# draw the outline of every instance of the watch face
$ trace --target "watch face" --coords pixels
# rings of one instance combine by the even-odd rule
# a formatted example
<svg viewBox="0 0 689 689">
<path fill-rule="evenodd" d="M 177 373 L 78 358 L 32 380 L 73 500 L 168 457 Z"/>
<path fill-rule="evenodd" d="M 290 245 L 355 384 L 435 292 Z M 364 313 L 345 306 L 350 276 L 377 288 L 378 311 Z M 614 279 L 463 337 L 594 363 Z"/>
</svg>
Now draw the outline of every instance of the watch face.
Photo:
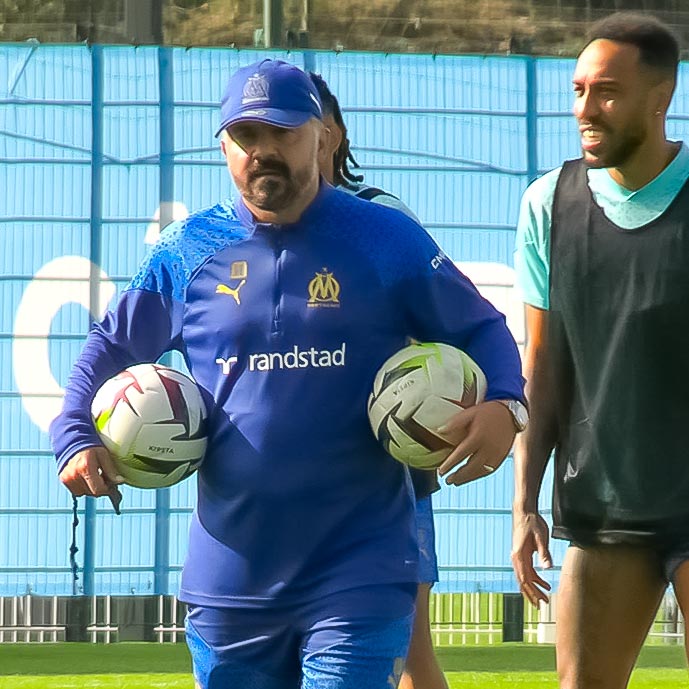
<svg viewBox="0 0 689 689">
<path fill-rule="evenodd" d="M 529 419 L 527 410 L 523 405 L 518 402 L 514 402 L 511 406 L 517 426 L 522 430 L 526 427 Z"/>
<path fill-rule="evenodd" d="M 511 399 L 509 400 L 497 400 L 508 409 L 512 417 L 517 432 L 523 431 L 527 426 L 529 419 L 528 411 L 525 405 L 516 400 Z"/>
</svg>

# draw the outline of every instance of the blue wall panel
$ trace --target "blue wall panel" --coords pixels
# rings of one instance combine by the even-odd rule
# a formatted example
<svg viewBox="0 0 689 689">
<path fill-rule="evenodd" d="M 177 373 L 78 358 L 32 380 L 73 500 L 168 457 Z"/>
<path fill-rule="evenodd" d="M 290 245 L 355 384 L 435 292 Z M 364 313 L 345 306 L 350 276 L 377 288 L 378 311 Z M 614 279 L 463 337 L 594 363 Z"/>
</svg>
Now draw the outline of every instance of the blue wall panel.
<svg viewBox="0 0 689 689">
<path fill-rule="evenodd" d="M 92 160 L 92 93 L 102 90 L 102 189 L 94 190 L 101 202 L 101 309 L 125 286 L 158 230 L 161 124 L 169 120 L 174 132 L 174 216 L 207 206 L 230 194 L 232 186 L 213 135 L 218 117 L 217 104 L 229 73 L 263 56 L 279 57 L 322 73 L 341 100 L 354 151 L 368 182 L 395 192 L 415 211 L 446 252 L 468 270 L 487 291 L 503 300 L 518 340 L 523 332 L 522 313 L 510 286 L 514 233 L 521 195 L 533 170 L 545 171 L 578 154 L 576 127 L 570 113 L 572 60 L 466 56 L 421 56 L 335 53 L 284 53 L 214 49 L 106 48 L 0 45 L 0 186 L 10 192 L 0 196 L 0 595 L 72 592 L 68 553 L 71 536 L 71 498 L 56 478 L 46 430 L 89 325 L 89 259 L 91 255 L 92 183 L 101 178 Z M 445 486 L 435 498 L 441 591 L 516 590 L 509 563 L 512 468 L 510 459 L 495 476 L 458 489 Z M 124 515 L 115 517 L 106 501 L 99 501 L 93 529 L 95 570 L 93 593 L 152 593 L 156 588 L 156 492 L 124 488 Z M 169 569 L 166 591 L 177 590 L 196 485 L 194 478 L 169 490 L 169 553 L 157 566 Z M 669 128 L 672 136 L 686 137 L 689 124 L 689 72 L 683 64 Z M 168 120 L 161 118 L 160 57 L 171 56 L 172 111 Z M 78 561 L 84 563 L 84 503 L 81 499 Z M 102 77 L 92 69 L 94 54 L 102 56 Z M 548 488 L 541 497 L 541 509 L 549 513 Z M 560 563 L 564 544 L 554 544 L 556 561 Z M 183 367 L 180 356 L 172 356 L 172 365 Z M 557 584 L 557 570 L 547 576 Z"/>
</svg>

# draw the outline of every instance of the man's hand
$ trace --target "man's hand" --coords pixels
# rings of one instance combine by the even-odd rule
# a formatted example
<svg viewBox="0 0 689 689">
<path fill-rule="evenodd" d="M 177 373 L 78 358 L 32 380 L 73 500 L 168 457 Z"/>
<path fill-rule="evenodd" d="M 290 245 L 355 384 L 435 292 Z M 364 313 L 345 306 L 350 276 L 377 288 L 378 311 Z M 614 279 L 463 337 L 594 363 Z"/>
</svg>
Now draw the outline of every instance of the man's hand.
<svg viewBox="0 0 689 689">
<path fill-rule="evenodd" d="M 513 546 L 511 556 L 513 567 L 520 589 L 534 607 L 538 608 L 540 600 L 547 603 L 550 597 L 545 593 L 551 589 L 550 584 L 537 574 L 533 563 L 533 556 L 538 551 L 541 567 L 549 570 L 552 566 L 552 558 L 549 548 L 549 530 L 545 521 L 538 512 L 532 512 L 526 513 L 515 510 L 513 514 Z"/>
<path fill-rule="evenodd" d="M 456 448 L 440 466 L 438 470 L 441 476 L 445 475 L 458 465 L 468 458 L 465 464 L 445 478 L 448 484 L 461 485 L 492 473 L 501 465 L 512 446 L 516 431 L 511 413 L 502 403 L 495 401 L 488 401 L 461 411 L 457 414 L 439 431 L 441 435 L 456 444 Z"/>
<path fill-rule="evenodd" d="M 119 504 L 122 498 L 121 494 L 117 486 L 125 481 L 118 473 L 107 449 L 101 446 L 94 446 L 83 450 L 74 455 L 60 472 L 60 479 L 75 497 L 86 495 L 95 497 L 102 496 L 109 496 L 115 510 L 119 515 Z"/>
</svg>

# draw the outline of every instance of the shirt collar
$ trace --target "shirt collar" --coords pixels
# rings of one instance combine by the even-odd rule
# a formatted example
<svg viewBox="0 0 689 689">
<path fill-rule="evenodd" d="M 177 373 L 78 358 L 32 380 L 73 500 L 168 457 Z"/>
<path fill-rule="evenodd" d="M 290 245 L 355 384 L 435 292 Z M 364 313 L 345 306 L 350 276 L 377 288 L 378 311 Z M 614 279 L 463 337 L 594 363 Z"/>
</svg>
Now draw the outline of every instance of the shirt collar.
<svg viewBox="0 0 689 689">
<path fill-rule="evenodd" d="M 682 143 L 679 150 L 670 163 L 653 179 L 639 189 L 631 190 L 620 185 L 610 176 L 608 168 L 592 168 L 588 170 L 588 175 L 592 188 L 612 199 L 625 200 L 638 196 L 645 197 L 648 193 L 653 194 L 660 190 L 668 188 L 675 189 L 679 180 L 679 187 L 683 185 L 687 178 L 689 171 L 689 149 L 686 144 Z"/>
</svg>

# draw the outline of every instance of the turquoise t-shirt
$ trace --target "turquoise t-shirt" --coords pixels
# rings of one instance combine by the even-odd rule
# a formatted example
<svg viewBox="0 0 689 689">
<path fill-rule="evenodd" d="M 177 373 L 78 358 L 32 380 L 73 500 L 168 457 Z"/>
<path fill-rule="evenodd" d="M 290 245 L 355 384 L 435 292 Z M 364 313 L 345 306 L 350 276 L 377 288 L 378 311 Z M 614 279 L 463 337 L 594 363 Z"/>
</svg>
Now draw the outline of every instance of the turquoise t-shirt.
<svg viewBox="0 0 689 689">
<path fill-rule="evenodd" d="M 557 168 L 534 181 L 527 189 L 522 198 L 516 236 L 515 259 L 516 282 L 525 303 L 543 309 L 549 309 L 550 237 L 550 227 L 555 189 L 561 168 Z M 640 189 L 631 191 L 616 183 L 605 168 L 588 170 L 588 182 L 595 201 L 601 208 L 609 220 L 623 229 L 632 230 L 644 226 L 658 217 L 667 209 L 689 177 L 689 148 L 683 143 L 678 153 L 672 161 L 656 178 Z"/>
</svg>

